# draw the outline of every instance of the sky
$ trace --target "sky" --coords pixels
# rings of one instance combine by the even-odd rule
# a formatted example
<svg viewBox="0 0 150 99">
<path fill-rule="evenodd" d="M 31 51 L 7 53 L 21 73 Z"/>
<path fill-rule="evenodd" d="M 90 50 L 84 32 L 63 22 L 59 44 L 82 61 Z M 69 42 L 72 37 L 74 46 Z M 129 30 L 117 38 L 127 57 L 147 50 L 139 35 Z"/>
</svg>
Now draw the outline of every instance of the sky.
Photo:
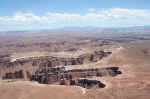
<svg viewBox="0 0 150 99">
<path fill-rule="evenodd" d="M 52 29 L 56 29 L 66 27 L 90 27 L 88 26 L 95 27 L 124 27 L 137 26 L 150 25 L 150 0 L 0 0 L 0 31 L 21 30 L 31 30 Z"/>
</svg>

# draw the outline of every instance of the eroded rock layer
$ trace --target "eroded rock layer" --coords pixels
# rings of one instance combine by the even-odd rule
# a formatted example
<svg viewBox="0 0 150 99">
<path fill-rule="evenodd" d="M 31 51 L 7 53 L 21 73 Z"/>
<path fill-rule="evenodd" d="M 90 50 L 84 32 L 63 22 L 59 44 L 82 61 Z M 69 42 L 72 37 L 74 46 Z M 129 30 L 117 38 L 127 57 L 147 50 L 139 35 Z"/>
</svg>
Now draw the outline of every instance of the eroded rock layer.
<svg viewBox="0 0 150 99">
<path fill-rule="evenodd" d="M 87 78 L 94 77 L 111 76 L 115 76 L 119 74 L 121 74 L 118 67 L 101 68 L 85 69 L 75 69 L 67 70 L 66 67 L 71 66 L 75 66 L 84 64 L 92 62 L 96 62 L 107 56 L 111 54 L 111 52 L 98 51 L 94 51 L 94 52 L 89 54 L 89 53 L 81 55 L 77 57 L 68 58 L 64 57 L 43 56 L 39 57 L 32 57 L 25 59 L 22 58 L 15 61 L 10 61 L 9 56 L 2 56 L 0 64 L 1 72 L 0 70 L 1 78 L 4 79 L 22 79 L 27 80 L 36 81 L 42 84 L 49 84 L 68 85 L 75 85 L 80 86 L 86 88 L 91 88 L 92 86 L 103 87 L 101 88 L 105 87 L 105 85 L 99 81 L 94 80 L 90 80 Z"/>
<path fill-rule="evenodd" d="M 0 56 L 3 58 L 0 58 L 0 77 L 8 78 L 12 79 L 12 78 L 14 79 L 19 77 L 13 75 L 17 75 L 19 74 L 15 72 L 22 71 L 22 73 L 25 80 L 28 76 L 28 74 L 35 74 L 36 71 L 41 69 L 44 68 L 49 67 L 62 66 L 75 65 L 79 65 L 91 62 L 95 62 L 111 54 L 111 52 L 97 51 L 94 52 L 90 54 L 87 54 L 81 55 L 75 58 L 71 58 L 55 57 L 46 56 L 30 58 L 26 59 L 22 59 L 11 62 L 8 57 L 9 56 Z M 11 75 L 12 75 L 14 76 L 10 76 Z"/>
<path fill-rule="evenodd" d="M 121 72 L 118 67 L 111 67 L 103 68 L 87 69 L 77 69 L 69 70 L 65 70 L 65 67 L 58 67 L 54 68 L 47 68 L 36 71 L 35 75 L 30 75 L 30 80 L 37 81 L 40 83 L 45 84 L 52 84 L 69 85 L 76 85 L 88 88 L 89 87 L 93 85 L 94 83 L 94 85 L 98 85 L 99 87 L 102 86 L 104 87 L 101 82 L 96 81 L 92 81 L 88 80 L 88 78 L 95 77 L 111 76 L 115 76 L 119 74 L 121 74 Z"/>
</svg>

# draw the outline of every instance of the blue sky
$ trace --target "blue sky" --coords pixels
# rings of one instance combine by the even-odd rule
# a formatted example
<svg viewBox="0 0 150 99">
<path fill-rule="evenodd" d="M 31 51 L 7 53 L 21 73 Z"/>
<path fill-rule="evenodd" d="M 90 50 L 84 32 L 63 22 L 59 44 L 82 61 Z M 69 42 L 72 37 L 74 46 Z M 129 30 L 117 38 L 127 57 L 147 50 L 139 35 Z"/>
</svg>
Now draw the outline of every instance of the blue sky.
<svg viewBox="0 0 150 99">
<path fill-rule="evenodd" d="M 15 30 L 27 30 L 52 29 L 56 28 L 80 26 L 81 27 L 89 26 L 96 27 L 122 27 L 146 25 L 150 25 L 150 0 L 0 0 L 0 31 Z"/>
</svg>

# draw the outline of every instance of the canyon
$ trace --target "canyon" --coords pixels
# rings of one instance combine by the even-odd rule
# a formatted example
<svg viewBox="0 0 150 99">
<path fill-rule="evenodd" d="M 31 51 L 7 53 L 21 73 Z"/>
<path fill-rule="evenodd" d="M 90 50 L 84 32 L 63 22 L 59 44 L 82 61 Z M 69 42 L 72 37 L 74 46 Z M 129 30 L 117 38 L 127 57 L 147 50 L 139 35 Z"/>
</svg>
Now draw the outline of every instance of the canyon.
<svg viewBox="0 0 150 99">
<path fill-rule="evenodd" d="M 107 38 L 99 36 L 80 36 L 82 37 L 72 35 L 58 36 L 59 34 L 51 36 L 34 36 L 4 37 L 0 39 L 0 98 L 3 99 L 62 99 L 123 99 L 149 99 L 149 92 L 150 88 L 149 77 L 149 64 L 150 53 L 149 40 L 142 40 L 138 38 L 142 35 L 140 33 L 137 37 L 133 37 L 136 35 L 130 35 L 131 37 L 122 39 L 117 36 L 111 36 Z M 130 34 L 123 34 L 128 36 Z"/>
<path fill-rule="evenodd" d="M 110 55 L 112 53 L 110 52 L 105 52 L 100 50 L 80 55 L 75 57 L 73 56 L 69 58 L 70 57 L 63 57 L 49 56 L 29 57 L 31 56 L 27 57 L 21 58 L 23 57 L 18 58 L 13 61 L 11 61 L 11 59 L 8 55 L 2 56 L 1 57 L 1 62 L 0 67 L 1 67 L 0 71 L 1 75 L 1 78 L 5 80 L 10 79 L 20 79 L 32 81 L 36 81 L 42 84 L 50 84 L 69 85 L 76 85 L 80 86 L 85 87 L 84 83 L 87 85 L 91 85 L 89 84 L 92 83 L 98 84 L 103 87 L 105 85 L 103 84 L 102 84 L 98 81 L 91 81 L 86 78 L 92 77 L 112 76 L 116 76 L 117 74 L 121 74 L 121 72 L 117 70 L 120 68 L 115 67 L 105 68 L 101 68 L 83 69 L 79 69 L 65 70 L 65 67 L 72 65 L 73 66 L 85 64 L 89 63 L 96 62 Z M 81 78 L 85 78 L 84 79 L 83 83 L 82 81 Z"/>
</svg>

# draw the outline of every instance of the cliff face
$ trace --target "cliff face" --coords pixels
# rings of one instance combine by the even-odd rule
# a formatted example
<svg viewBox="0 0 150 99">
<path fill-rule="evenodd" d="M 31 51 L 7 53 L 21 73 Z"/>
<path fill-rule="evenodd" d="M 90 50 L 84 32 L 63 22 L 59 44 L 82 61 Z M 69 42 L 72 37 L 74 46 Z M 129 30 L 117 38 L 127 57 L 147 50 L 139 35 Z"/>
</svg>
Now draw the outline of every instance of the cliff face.
<svg viewBox="0 0 150 99">
<path fill-rule="evenodd" d="M 79 84 L 78 80 L 79 81 L 82 78 L 89 78 L 94 76 L 95 77 L 111 76 L 114 77 L 112 76 L 117 76 L 117 75 L 122 73 L 120 72 L 118 67 L 111 67 L 103 68 L 87 69 L 77 69 L 69 70 L 65 70 L 65 67 L 56 67 L 52 68 L 45 68 L 35 71 L 37 72 L 33 75 L 30 75 L 30 80 L 37 81 L 40 83 L 47 84 L 62 84 L 62 81 L 64 85 L 71 85 L 72 81 L 73 81 Z"/>
<path fill-rule="evenodd" d="M 111 52 L 97 51 L 94 52 L 90 54 L 86 54 L 78 56 L 80 57 L 74 58 L 68 58 L 52 57 L 44 56 L 37 58 L 32 58 L 17 60 L 13 62 L 9 61 L 9 56 L 1 56 L 0 61 L 0 77 L 6 78 L 9 79 L 22 78 L 27 79 L 30 73 L 31 76 L 31 74 L 35 74 L 36 71 L 41 69 L 42 68 L 49 68 L 57 66 L 61 66 L 74 65 L 79 65 L 91 62 L 95 62 L 111 54 Z"/>
</svg>

